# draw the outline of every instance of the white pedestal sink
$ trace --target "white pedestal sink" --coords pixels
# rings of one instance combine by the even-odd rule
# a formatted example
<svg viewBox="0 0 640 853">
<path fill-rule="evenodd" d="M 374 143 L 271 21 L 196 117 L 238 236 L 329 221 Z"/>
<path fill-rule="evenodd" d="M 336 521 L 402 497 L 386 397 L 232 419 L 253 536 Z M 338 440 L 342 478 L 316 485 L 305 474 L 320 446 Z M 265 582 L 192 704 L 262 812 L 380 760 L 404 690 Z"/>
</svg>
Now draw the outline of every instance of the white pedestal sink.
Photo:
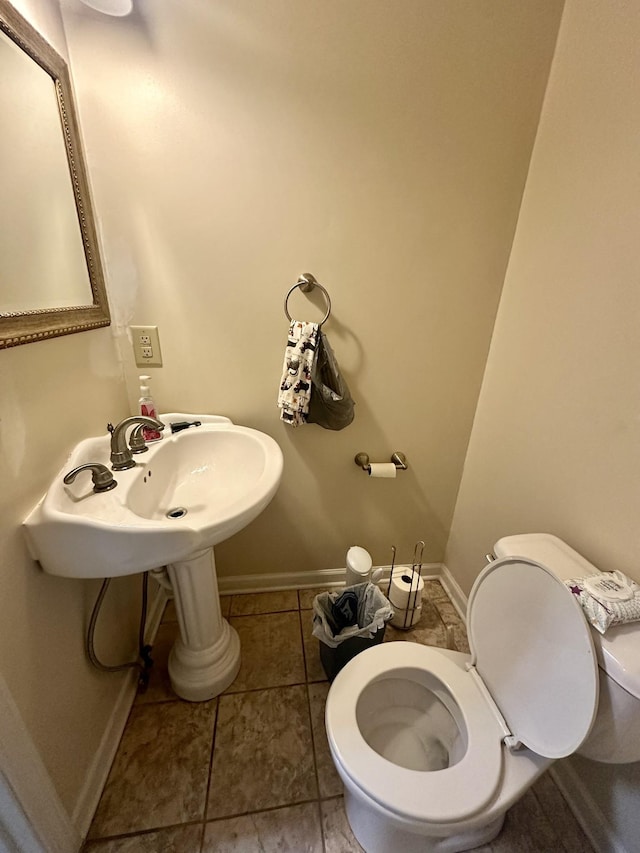
<svg viewBox="0 0 640 853">
<path fill-rule="evenodd" d="M 65 487 L 62 476 L 70 469 L 93 461 L 109 466 L 110 436 L 87 439 L 79 443 L 41 501 L 25 520 L 24 526 L 31 555 L 50 573 L 66 577 L 87 578 L 121 576 L 166 566 L 175 596 L 180 635 L 170 655 L 169 672 L 175 693 L 189 701 L 203 701 L 221 693 L 234 679 L 240 666 L 240 643 L 236 632 L 221 615 L 213 546 L 246 526 L 267 506 L 279 486 L 283 464 L 281 449 L 273 439 L 259 431 L 235 425 L 224 417 L 175 413 L 161 416 L 163 423 L 199 420 L 203 424 L 173 435 L 169 433 L 136 458 L 136 467 L 114 473 L 119 486 L 107 492 L 93 493 L 89 475 Z"/>
</svg>

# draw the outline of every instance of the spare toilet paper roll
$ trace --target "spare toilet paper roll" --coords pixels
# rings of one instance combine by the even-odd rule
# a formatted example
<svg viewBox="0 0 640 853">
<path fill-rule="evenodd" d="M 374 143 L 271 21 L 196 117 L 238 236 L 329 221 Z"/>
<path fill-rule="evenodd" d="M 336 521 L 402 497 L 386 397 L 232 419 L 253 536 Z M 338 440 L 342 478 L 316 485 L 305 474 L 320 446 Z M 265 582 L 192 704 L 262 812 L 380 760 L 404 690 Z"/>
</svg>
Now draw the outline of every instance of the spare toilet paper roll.
<svg viewBox="0 0 640 853">
<path fill-rule="evenodd" d="M 394 463 L 390 462 L 391 463 L 371 463 L 368 470 L 369 476 L 376 478 L 395 478 L 396 476 L 397 470 Z"/>
<path fill-rule="evenodd" d="M 424 586 L 424 580 L 410 570 L 394 572 L 388 596 L 392 604 L 395 608 L 402 609 L 413 608 L 420 605 Z"/>
<path fill-rule="evenodd" d="M 393 615 L 390 621 L 391 625 L 397 628 L 404 629 L 410 628 L 418 622 L 419 622 L 422 614 L 422 604 L 412 609 L 403 608 L 396 608 L 392 606 L 393 611 Z"/>
</svg>

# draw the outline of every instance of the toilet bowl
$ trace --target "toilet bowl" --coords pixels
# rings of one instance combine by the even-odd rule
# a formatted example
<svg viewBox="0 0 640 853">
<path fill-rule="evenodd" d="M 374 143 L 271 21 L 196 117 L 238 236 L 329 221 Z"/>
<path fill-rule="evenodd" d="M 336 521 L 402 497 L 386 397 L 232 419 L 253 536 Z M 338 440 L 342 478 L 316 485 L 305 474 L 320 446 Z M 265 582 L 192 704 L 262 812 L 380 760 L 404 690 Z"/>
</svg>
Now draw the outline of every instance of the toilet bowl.
<svg viewBox="0 0 640 853">
<path fill-rule="evenodd" d="M 353 833 L 367 853 L 456 853 L 488 843 L 501 829 L 505 812 L 555 759 L 572 754 L 587 741 L 597 715 L 600 677 L 594 636 L 580 608 L 560 578 L 576 576 L 574 554 L 586 572 L 596 570 L 556 537 L 536 535 L 500 540 L 501 557 L 482 571 L 470 593 L 467 616 L 471 655 L 409 643 L 389 643 L 366 650 L 351 661 L 339 674 L 330 689 L 326 707 L 326 727 L 332 757 L 345 789 L 345 808 Z M 640 709 L 640 669 L 633 653 L 634 706 Z M 509 554 L 516 542 L 519 550 L 545 559 Z M 607 704 L 607 718 L 616 716 Z M 632 646 L 640 648 L 636 635 Z"/>
</svg>

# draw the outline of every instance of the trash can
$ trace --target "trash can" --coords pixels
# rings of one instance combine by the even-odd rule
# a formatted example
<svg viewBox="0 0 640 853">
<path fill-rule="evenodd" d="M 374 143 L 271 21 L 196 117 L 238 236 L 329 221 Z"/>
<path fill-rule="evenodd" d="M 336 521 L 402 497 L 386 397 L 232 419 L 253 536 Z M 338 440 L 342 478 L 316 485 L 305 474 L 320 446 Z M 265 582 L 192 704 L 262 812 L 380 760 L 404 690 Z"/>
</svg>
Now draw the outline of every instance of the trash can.
<svg viewBox="0 0 640 853">
<path fill-rule="evenodd" d="M 316 596 L 313 603 L 314 618 L 313 635 L 319 639 L 320 655 L 322 664 L 329 681 L 333 681 L 340 670 L 358 653 L 383 641 L 386 623 L 393 615 L 393 609 L 387 598 L 374 584 L 368 582 L 350 586 L 334 592 L 325 592 Z"/>
</svg>

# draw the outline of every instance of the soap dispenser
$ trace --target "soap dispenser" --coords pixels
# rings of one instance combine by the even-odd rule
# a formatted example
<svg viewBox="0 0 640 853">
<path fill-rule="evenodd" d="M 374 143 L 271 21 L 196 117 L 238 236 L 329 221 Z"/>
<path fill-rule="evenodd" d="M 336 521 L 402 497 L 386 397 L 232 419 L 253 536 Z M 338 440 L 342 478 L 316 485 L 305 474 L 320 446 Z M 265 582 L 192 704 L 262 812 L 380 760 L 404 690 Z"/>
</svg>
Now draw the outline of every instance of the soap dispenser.
<svg viewBox="0 0 640 853">
<path fill-rule="evenodd" d="M 139 379 L 141 383 L 140 388 L 139 408 L 141 415 L 153 418 L 158 419 L 156 408 L 155 404 L 151 396 L 149 384 L 147 384 L 150 380 L 150 376 L 146 375 L 140 375 Z M 160 440 L 162 436 L 161 432 L 155 429 L 148 427 L 143 427 L 143 435 L 146 442 Z"/>
</svg>

